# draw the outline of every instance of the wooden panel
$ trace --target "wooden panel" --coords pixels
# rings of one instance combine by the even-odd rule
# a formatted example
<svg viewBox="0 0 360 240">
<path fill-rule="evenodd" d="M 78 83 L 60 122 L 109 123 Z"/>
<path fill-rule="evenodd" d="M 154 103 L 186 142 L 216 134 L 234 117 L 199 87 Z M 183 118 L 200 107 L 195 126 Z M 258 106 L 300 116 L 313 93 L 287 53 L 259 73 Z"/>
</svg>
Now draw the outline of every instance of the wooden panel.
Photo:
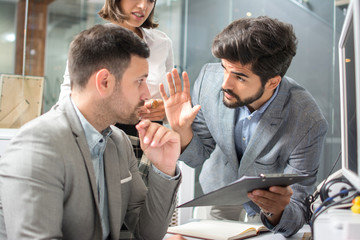
<svg viewBox="0 0 360 240">
<path fill-rule="evenodd" d="M 54 0 L 32 0 L 29 1 L 28 10 L 27 35 L 26 44 L 25 75 L 38 76 L 44 76 L 45 57 L 46 35 L 47 16 L 47 12 L 48 6 Z M 17 23 L 16 46 L 16 59 L 15 74 L 22 74 L 23 68 L 23 58 L 24 36 L 26 2 L 25 0 L 21 0 L 18 2 L 17 13 Z"/>
<path fill-rule="evenodd" d="M 338 6 L 348 5 L 350 1 L 348 0 L 335 0 L 335 5 Z"/>
<path fill-rule="evenodd" d="M 20 75 L 1 75 L 0 80 L 0 90 L 1 94 L 0 103 L 0 128 L 18 128 L 27 122 L 37 117 L 41 114 L 43 93 L 44 77 L 35 77 L 27 76 L 23 77 Z"/>
</svg>

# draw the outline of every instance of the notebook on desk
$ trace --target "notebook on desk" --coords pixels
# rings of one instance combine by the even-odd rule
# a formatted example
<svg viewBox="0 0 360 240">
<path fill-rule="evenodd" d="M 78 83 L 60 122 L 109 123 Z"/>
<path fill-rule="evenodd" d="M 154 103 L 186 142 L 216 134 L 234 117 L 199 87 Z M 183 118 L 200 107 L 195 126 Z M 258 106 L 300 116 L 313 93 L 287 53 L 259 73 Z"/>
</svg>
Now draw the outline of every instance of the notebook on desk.
<svg viewBox="0 0 360 240">
<path fill-rule="evenodd" d="M 229 240 L 238 239 L 244 239 L 250 237 L 255 236 L 263 232 L 270 232 L 267 228 L 261 224 L 250 224 L 233 221 L 221 220 L 196 220 L 177 226 L 168 228 L 167 232 L 173 234 L 179 234 L 183 236 L 199 239 Z"/>
<path fill-rule="evenodd" d="M 271 186 L 288 186 L 302 181 L 310 177 L 308 175 L 286 174 L 261 174 L 258 176 L 245 176 L 233 182 L 228 185 L 194 199 L 178 206 L 179 207 L 209 206 L 222 205 L 240 205 L 251 200 L 247 197 L 247 193 L 253 190 L 258 189 L 267 189 Z"/>
</svg>

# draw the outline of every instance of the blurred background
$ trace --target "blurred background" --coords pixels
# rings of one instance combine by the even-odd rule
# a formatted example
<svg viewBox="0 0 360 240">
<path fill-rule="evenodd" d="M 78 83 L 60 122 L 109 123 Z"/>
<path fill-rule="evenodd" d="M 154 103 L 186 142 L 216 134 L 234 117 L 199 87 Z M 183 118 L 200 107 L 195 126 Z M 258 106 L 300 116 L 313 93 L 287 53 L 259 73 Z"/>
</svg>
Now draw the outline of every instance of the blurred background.
<svg viewBox="0 0 360 240">
<path fill-rule="evenodd" d="M 262 15 L 266 15 L 292 24 L 299 41 L 297 53 L 287 73 L 309 91 L 317 101 L 329 124 L 329 128 L 321 161 L 318 177 L 319 182 L 327 176 L 340 151 L 340 120 L 338 54 L 337 44 L 349 1 L 345 0 L 157 0 L 156 4 L 155 17 L 159 25 L 159 29 L 165 32 L 173 40 L 175 67 L 182 71 L 188 71 L 192 85 L 204 63 L 220 61 L 212 56 L 211 51 L 212 40 L 222 29 L 235 19 L 242 17 L 256 17 Z M 40 77 L 44 78 L 41 113 L 48 111 L 57 101 L 66 65 L 68 46 L 74 36 L 81 31 L 95 24 L 105 23 L 97 14 L 103 4 L 104 0 L 0 0 L 0 74 L 5 74 Z M 195 196 L 202 194 L 195 179 Z M 340 169 L 340 161 L 335 168 Z M 199 169 L 195 170 L 198 175 Z"/>
</svg>

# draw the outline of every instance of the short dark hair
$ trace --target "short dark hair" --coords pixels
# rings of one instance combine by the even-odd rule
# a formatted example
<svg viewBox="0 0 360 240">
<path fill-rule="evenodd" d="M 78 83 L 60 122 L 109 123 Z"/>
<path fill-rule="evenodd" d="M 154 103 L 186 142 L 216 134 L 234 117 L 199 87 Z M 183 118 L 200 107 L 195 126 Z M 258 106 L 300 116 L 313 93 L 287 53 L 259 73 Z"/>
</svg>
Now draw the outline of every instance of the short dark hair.
<svg viewBox="0 0 360 240">
<path fill-rule="evenodd" d="M 243 65 L 250 64 L 254 73 L 260 77 L 263 85 L 271 78 L 279 75 L 283 77 L 291 63 L 293 56 L 296 56 L 297 40 L 292 25 L 265 16 L 261 16 L 256 18 L 241 18 L 233 22 L 229 25 L 220 33 L 214 39 L 212 47 L 212 52 L 214 56 L 220 59 L 225 59 L 232 62 L 239 62 Z"/>
<path fill-rule="evenodd" d="M 78 34 L 70 44 L 68 63 L 69 73 L 71 81 L 71 85 L 83 89 L 87 83 L 92 74 L 101 69 L 106 68 L 115 76 L 117 80 L 121 80 L 124 72 L 130 64 L 132 54 L 144 58 L 148 58 L 150 53 L 148 46 L 139 37 L 129 30 L 119 26 L 111 24 L 105 24 L 103 25 L 96 25 Z"/>
<path fill-rule="evenodd" d="M 98 13 L 99 16 L 106 20 L 114 22 L 122 22 L 128 19 L 128 16 L 127 16 L 121 12 L 120 5 L 120 1 L 122 0 L 105 0 L 104 6 L 102 8 Z M 148 17 L 145 21 L 141 26 L 141 27 L 146 28 L 154 28 L 158 27 L 158 24 L 154 22 L 153 17 L 154 19 L 154 13 L 156 2 L 156 0 L 152 0 L 154 1 L 154 7 Z"/>
</svg>

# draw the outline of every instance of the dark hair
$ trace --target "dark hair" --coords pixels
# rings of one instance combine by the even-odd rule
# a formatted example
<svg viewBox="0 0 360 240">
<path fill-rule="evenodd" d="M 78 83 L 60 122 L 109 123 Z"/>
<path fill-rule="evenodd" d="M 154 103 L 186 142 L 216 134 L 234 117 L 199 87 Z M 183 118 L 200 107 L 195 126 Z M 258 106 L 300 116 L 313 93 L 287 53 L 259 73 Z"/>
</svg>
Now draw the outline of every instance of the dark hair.
<svg viewBox="0 0 360 240">
<path fill-rule="evenodd" d="M 279 75 L 283 78 L 291 62 L 296 53 L 297 41 L 292 25 L 281 22 L 276 19 L 272 19 L 265 16 L 261 16 L 256 18 L 242 18 L 235 21 L 230 24 L 220 33 L 214 39 L 212 47 L 212 52 L 215 57 L 234 62 L 239 62 L 243 65 L 250 64 L 253 72 L 261 78 L 263 85 L 271 78 Z"/>
<path fill-rule="evenodd" d="M 99 16 L 106 20 L 114 22 L 122 22 L 128 19 L 129 17 L 125 15 L 121 12 L 120 5 L 120 1 L 122 0 L 105 0 L 104 6 L 102 8 L 98 13 Z M 156 4 L 156 0 L 152 0 L 154 1 L 154 6 L 148 17 L 145 21 L 141 26 L 141 27 L 146 28 L 154 28 L 158 27 L 158 24 L 153 22 L 155 6 Z"/>
<path fill-rule="evenodd" d="M 70 45 L 68 61 L 69 73 L 71 81 L 71 85 L 78 87 L 81 89 L 85 87 L 92 74 L 101 69 L 106 68 L 120 81 L 124 72 L 130 64 L 131 56 L 136 55 L 144 58 L 148 58 L 150 53 L 148 46 L 139 37 L 129 30 L 119 26 L 111 24 L 105 24 L 103 25 L 96 25 L 88 29 L 83 31 L 76 36 Z"/>
</svg>

